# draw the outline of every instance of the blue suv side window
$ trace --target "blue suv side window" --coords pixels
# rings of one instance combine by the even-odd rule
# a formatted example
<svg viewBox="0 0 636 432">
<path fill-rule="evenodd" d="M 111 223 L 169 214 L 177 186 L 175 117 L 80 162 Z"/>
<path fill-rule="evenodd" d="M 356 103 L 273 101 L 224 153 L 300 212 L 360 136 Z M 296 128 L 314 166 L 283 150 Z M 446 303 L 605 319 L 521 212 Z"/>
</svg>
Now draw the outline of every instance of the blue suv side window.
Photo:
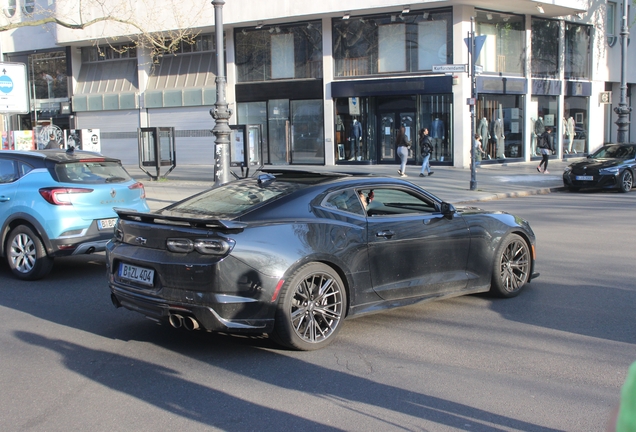
<svg viewBox="0 0 636 432">
<path fill-rule="evenodd" d="M 9 160 L 0 160 L 0 183 L 10 183 L 14 181 L 18 178 L 15 161 Z"/>
<path fill-rule="evenodd" d="M 20 162 L 19 165 L 19 177 L 23 177 L 25 175 L 33 169 L 34 168 L 24 162 Z"/>
</svg>

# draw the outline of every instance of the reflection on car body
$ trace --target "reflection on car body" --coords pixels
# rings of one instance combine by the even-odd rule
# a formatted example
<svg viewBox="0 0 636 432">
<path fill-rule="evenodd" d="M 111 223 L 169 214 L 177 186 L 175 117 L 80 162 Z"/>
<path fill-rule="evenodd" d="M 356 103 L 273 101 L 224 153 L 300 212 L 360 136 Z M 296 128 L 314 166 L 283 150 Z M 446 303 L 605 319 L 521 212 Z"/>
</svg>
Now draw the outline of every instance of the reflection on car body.
<svg viewBox="0 0 636 432">
<path fill-rule="evenodd" d="M 272 169 L 251 178 L 242 179 L 205 191 L 158 211 L 144 214 L 120 210 L 114 239 L 107 245 L 108 280 L 114 305 L 124 307 L 175 327 L 234 333 L 267 334 L 284 346 L 303 350 L 318 349 L 332 341 L 346 318 L 422 301 L 487 291 L 502 297 L 515 297 L 534 276 L 535 236 L 526 220 L 501 212 L 487 212 L 472 208 L 457 209 L 413 184 L 400 179 Z"/>
</svg>

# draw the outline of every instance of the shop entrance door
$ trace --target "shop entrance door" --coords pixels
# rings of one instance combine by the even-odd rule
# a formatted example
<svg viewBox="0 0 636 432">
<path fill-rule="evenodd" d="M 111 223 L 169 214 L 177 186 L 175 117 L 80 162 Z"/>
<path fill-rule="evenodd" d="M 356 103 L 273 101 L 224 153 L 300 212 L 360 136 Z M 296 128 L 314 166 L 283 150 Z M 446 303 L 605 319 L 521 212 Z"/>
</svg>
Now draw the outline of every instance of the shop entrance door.
<svg viewBox="0 0 636 432">
<path fill-rule="evenodd" d="M 381 163 L 392 163 L 399 162 L 399 158 L 396 151 L 396 140 L 400 125 L 404 125 L 406 133 L 407 139 L 412 142 L 411 150 L 409 153 L 409 161 L 415 161 L 415 149 L 417 145 L 416 120 L 416 103 L 415 98 L 408 97 L 404 98 L 383 98 L 378 101 L 378 132 L 377 134 L 379 143 L 378 150 L 378 161 Z"/>
</svg>

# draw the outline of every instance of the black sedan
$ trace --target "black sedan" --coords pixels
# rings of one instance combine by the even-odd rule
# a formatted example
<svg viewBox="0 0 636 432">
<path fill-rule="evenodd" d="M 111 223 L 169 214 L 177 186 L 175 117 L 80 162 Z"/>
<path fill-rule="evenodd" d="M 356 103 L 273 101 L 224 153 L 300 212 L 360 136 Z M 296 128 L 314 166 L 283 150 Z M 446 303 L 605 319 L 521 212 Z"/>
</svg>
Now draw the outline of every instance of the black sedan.
<svg viewBox="0 0 636 432">
<path fill-rule="evenodd" d="M 572 191 L 577 191 L 583 188 L 617 189 L 621 192 L 628 192 L 632 189 L 634 181 L 634 174 L 636 170 L 636 144 L 607 144 L 591 154 L 584 160 L 570 164 L 563 173 L 564 186 Z"/>
<path fill-rule="evenodd" d="M 488 291 L 499 297 L 515 297 L 535 275 L 535 236 L 527 221 L 504 212 L 487 212 L 472 208 L 458 209 L 414 185 L 401 179 L 288 170 L 263 170 L 254 177 L 239 180 L 205 191 L 151 214 L 120 210 L 114 238 L 107 246 L 108 276 L 112 303 L 142 314 L 158 322 L 168 322 L 174 327 L 231 333 L 268 334 L 283 346 L 303 350 L 319 349 L 332 341 L 342 326 L 343 319 L 419 302 Z"/>
</svg>

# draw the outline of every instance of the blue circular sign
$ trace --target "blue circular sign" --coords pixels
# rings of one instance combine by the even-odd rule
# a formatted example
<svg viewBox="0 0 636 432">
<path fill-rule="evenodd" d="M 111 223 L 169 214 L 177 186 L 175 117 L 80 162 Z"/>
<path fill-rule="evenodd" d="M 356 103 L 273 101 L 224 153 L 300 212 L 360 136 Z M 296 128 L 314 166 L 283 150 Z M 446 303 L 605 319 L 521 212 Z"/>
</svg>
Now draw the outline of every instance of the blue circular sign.
<svg viewBox="0 0 636 432">
<path fill-rule="evenodd" d="M 14 86 L 13 82 L 9 76 L 3 75 L 1 76 L 0 77 L 0 91 L 1 91 L 6 94 L 11 92 L 12 91 Z"/>
</svg>

